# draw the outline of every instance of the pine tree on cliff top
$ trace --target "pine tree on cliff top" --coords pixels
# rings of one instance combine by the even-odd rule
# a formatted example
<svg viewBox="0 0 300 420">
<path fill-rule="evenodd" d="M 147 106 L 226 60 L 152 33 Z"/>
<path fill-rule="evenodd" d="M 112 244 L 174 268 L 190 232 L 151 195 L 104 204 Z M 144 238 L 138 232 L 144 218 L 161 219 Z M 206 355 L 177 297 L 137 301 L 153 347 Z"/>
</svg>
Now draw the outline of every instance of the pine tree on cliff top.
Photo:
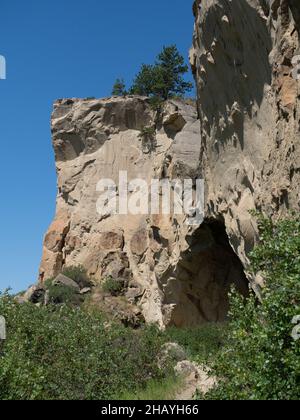
<svg viewBox="0 0 300 420">
<path fill-rule="evenodd" d="M 188 67 L 185 63 L 184 58 L 179 52 L 175 44 L 164 48 L 157 57 L 154 65 L 143 64 L 139 72 L 135 78 L 129 93 L 133 94 L 158 98 L 165 100 L 175 96 L 182 96 L 191 90 L 193 86 L 192 83 L 185 81 L 184 76 L 188 71 Z M 125 85 L 123 81 L 118 79 L 113 90 L 113 94 L 121 96 L 125 90 Z"/>
<path fill-rule="evenodd" d="M 116 79 L 115 83 L 112 90 L 112 96 L 126 96 L 127 92 L 126 91 L 126 86 L 124 81 L 125 80 L 117 78 L 119 79 Z"/>
</svg>

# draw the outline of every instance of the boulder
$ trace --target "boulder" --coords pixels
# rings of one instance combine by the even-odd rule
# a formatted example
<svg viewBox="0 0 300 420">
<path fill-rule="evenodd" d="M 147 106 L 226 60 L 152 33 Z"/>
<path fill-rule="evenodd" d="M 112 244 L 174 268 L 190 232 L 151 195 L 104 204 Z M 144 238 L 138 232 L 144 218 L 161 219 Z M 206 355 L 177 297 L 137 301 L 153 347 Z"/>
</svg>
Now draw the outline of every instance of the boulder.
<svg viewBox="0 0 300 420">
<path fill-rule="evenodd" d="M 66 276 L 62 274 L 60 274 L 53 280 L 52 284 L 55 285 L 62 285 L 73 289 L 77 291 L 75 292 L 80 292 L 80 289 L 78 284 L 73 280 Z"/>
<path fill-rule="evenodd" d="M 188 360 L 183 360 L 178 362 L 174 369 L 176 375 L 186 377 L 193 375 L 197 376 L 198 372 L 198 366 L 194 363 Z"/>
<path fill-rule="evenodd" d="M 84 288 L 80 290 L 80 294 L 82 295 L 85 295 L 91 293 L 92 289 L 89 287 L 85 288 Z"/>
<path fill-rule="evenodd" d="M 23 296 L 19 296 L 19 300 L 21 303 L 26 302 L 30 302 L 34 304 L 42 303 L 44 300 L 45 290 L 42 286 L 38 285 L 33 285 L 27 290 Z"/>
<path fill-rule="evenodd" d="M 170 342 L 163 345 L 162 350 L 162 355 L 175 361 L 180 362 L 184 360 L 186 360 L 187 356 L 185 349 L 177 343 Z"/>
</svg>

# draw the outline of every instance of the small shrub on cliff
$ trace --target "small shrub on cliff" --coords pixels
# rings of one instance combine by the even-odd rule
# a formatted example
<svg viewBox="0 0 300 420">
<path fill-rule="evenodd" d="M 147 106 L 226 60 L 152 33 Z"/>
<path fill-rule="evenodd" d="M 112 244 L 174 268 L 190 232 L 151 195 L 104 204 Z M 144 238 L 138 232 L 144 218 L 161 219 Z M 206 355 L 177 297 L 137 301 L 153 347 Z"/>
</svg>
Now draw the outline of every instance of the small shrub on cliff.
<svg viewBox="0 0 300 420">
<path fill-rule="evenodd" d="M 103 292 L 111 294 L 112 296 L 116 296 L 120 295 L 123 291 L 124 287 L 124 281 L 121 279 L 115 279 L 112 277 L 107 277 L 104 281 L 102 285 L 102 288 Z"/>
<path fill-rule="evenodd" d="M 71 266 L 67 267 L 63 270 L 62 274 L 76 282 L 79 286 L 81 288 L 88 287 L 91 285 L 91 281 L 87 275 L 87 271 L 83 266 L 79 265 L 80 266 Z"/>
<path fill-rule="evenodd" d="M 117 79 L 114 84 L 112 91 L 112 96 L 126 96 L 127 94 L 126 87 L 125 83 L 123 79 Z"/>
<path fill-rule="evenodd" d="M 164 103 L 164 100 L 161 98 L 157 96 L 152 96 L 149 98 L 149 102 L 150 108 L 154 111 L 155 111 L 159 114 L 157 118 L 158 118 L 162 111 Z"/>
<path fill-rule="evenodd" d="M 156 136 L 156 127 L 154 126 L 151 126 L 147 127 L 143 127 L 138 136 L 141 140 L 144 153 L 150 153 L 154 151 L 155 151 L 157 145 Z"/>
<path fill-rule="evenodd" d="M 52 400 L 56 399 L 83 400 L 117 399 L 126 392 L 133 392 L 145 387 L 149 379 L 162 379 L 165 374 L 158 369 L 156 358 L 162 344 L 162 336 L 155 327 L 146 327 L 139 331 L 134 331 L 115 324 L 107 327 L 101 315 L 94 313 L 90 315 L 82 310 L 65 306 L 57 307 L 51 305 L 39 308 L 29 303 L 20 305 L 12 297 L 5 294 L 0 297 L 0 314 L 5 317 L 7 324 L 7 338 L 2 347 L 0 355 L 0 400 L 7 400 Z"/>
<path fill-rule="evenodd" d="M 287 219 L 274 223 L 268 219 L 260 218 L 261 242 L 252 253 L 252 268 L 255 273 L 262 272 L 266 281 L 267 286 L 262 292 L 262 303 L 259 305 L 253 293 L 246 302 L 234 292 L 231 297 L 231 318 L 226 346 L 219 356 L 212 373 L 219 378 L 219 385 L 206 397 L 214 399 L 276 399 L 300 399 L 300 337 L 292 337 L 292 333 L 295 326 L 292 321 L 300 312 L 300 216 L 293 215 Z"/>
<path fill-rule="evenodd" d="M 78 294 L 77 294 L 76 290 L 70 287 L 60 284 L 56 285 L 50 284 L 47 289 L 49 294 L 49 302 L 55 304 L 73 304 L 75 305 L 81 303 L 81 301 L 82 297 Z"/>
</svg>

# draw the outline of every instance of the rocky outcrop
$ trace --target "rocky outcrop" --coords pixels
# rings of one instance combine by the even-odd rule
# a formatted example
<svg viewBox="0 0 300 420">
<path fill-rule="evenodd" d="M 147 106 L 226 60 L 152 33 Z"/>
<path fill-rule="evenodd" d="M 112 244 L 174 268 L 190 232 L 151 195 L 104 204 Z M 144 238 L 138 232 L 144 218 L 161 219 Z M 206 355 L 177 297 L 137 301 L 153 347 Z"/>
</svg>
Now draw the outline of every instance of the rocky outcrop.
<svg viewBox="0 0 300 420">
<path fill-rule="evenodd" d="M 257 228 L 254 217 L 249 214 L 249 210 L 256 209 L 264 212 L 271 217 L 280 217 L 291 209 L 299 211 L 300 198 L 299 194 L 300 168 L 299 122 L 300 118 L 299 86 L 293 57 L 299 53 L 299 2 L 286 0 L 199 0 L 194 3 L 195 25 L 193 46 L 190 56 L 198 91 L 198 110 L 200 119 L 202 144 L 200 164 L 206 183 L 206 217 L 224 221 L 231 245 L 245 266 L 248 262 L 248 255 L 257 239 Z"/>
<path fill-rule="evenodd" d="M 55 103 L 52 119 L 52 129 L 58 179 L 58 191 L 56 216 L 45 237 L 43 256 L 40 271 L 40 282 L 55 276 L 66 266 L 83 265 L 98 286 L 109 277 L 123 280 L 127 287 L 125 295 L 128 301 L 141 307 L 146 321 L 161 324 L 192 325 L 200 322 L 223 320 L 228 310 L 227 293 L 231 282 L 244 285 L 242 267 L 226 240 L 226 231 L 216 223 L 192 226 L 187 225 L 188 215 L 164 214 L 98 214 L 97 209 L 98 196 L 97 187 L 99 180 L 109 179 L 119 184 L 120 171 L 126 171 L 128 182 L 137 178 L 143 179 L 149 187 L 152 179 L 194 179 L 198 177 L 201 145 L 200 128 L 195 107 L 182 101 L 169 101 L 159 113 L 151 109 L 147 98 L 138 97 L 116 98 L 99 100 L 61 100 Z M 130 199 L 134 191 L 128 191 Z"/>
<path fill-rule="evenodd" d="M 249 279 L 255 289 L 264 282 L 260 276 L 254 279 L 247 273 L 248 255 L 258 238 L 256 222 L 249 210 L 260 210 L 272 217 L 279 217 L 291 209 L 299 210 L 298 186 L 300 181 L 298 76 L 294 57 L 299 51 L 299 7 L 297 1 L 279 0 L 199 0 L 194 3 L 195 23 L 194 41 L 190 56 L 198 92 L 197 108 L 183 101 L 173 100 L 166 103 L 160 112 L 153 110 L 147 98 L 134 96 L 84 100 L 74 99 L 60 100 L 55 103 L 52 118 L 53 144 L 56 158 L 58 189 L 56 216 L 46 235 L 40 273 L 40 282 L 56 276 L 67 266 L 84 265 L 97 287 L 108 278 L 121 280 L 126 287 L 125 296 L 128 302 L 139 307 L 146 321 L 166 325 L 184 326 L 225 319 L 228 311 L 228 290 L 234 283 L 243 295 L 247 295 Z M 205 211 L 203 223 L 188 225 L 191 214 L 126 214 L 120 210 L 116 215 L 112 209 L 105 214 L 99 214 L 97 209 L 100 192 L 99 181 L 108 178 L 118 185 L 120 172 L 127 172 L 128 182 L 141 177 L 145 182 L 144 197 L 148 197 L 151 179 L 196 179 L 202 177 L 205 181 Z M 106 205 L 121 199 L 121 188 L 107 196 Z M 135 185 L 129 187 L 129 200 L 133 200 Z"/>
</svg>

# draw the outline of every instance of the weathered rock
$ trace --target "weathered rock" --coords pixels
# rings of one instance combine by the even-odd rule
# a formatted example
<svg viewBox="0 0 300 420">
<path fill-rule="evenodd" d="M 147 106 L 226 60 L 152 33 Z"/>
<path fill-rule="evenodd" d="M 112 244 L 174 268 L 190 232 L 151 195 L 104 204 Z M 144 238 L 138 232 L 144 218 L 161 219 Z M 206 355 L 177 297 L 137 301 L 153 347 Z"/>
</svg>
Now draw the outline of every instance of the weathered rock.
<svg viewBox="0 0 300 420">
<path fill-rule="evenodd" d="M 194 363 L 190 361 L 185 359 L 186 360 L 182 360 L 177 363 L 174 369 L 176 374 L 179 376 L 182 376 L 187 377 L 193 374 L 196 375 L 197 375 L 198 371 L 198 366 Z"/>
<path fill-rule="evenodd" d="M 197 391 L 204 395 L 209 391 L 217 384 L 217 378 L 210 376 L 210 372 L 208 368 L 197 364 L 188 360 L 178 362 L 174 369 L 177 376 L 181 377 L 184 381 L 182 388 L 176 396 L 176 400 L 191 400 L 195 398 Z"/>
<path fill-rule="evenodd" d="M 104 314 L 110 319 L 121 323 L 127 327 L 130 327 L 136 329 L 141 327 L 145 322 L 143 315 L 138 307 L 132 303 L 128 302 L 121 296 L 113 296 L 105 292 L 99 287 L 92 291 L 90 303 L 89 302 L 90 307 L 100 311 Z"/>
<path fill-rule="evenodd" d="M 60 100 L 55 104 L 52 119 L 53 140 L 56 157 L 58 180 L 57 212 L 55 220 L 45 238 L 43 259 L 41 265 L 41 281 L 59 273 L 66 266 L 83 265 L 96 283 L 100 283 L 106 278 L 121 279 L 128 288 L 125 295 L 130 302 L 139 304 L 147 321 L 162 324 L 173 322 L 172 316 L 177 300 L 181 301 L 179 288 L 177 296 L 164 298 L 164 288 L 169 286 L 169 279 L 165 277 L 168 273 L 175 275 L 181 252 L 187 249 L 188 245 L 185 239 L 190 228 L 185 224 L 185 216 L 162 216 L 109 214 L 103 217 L 97 213 L 96 203 L 98 198 L 97 185 L 100 180 L 110 178 L 118 185 L 120 171 L 127 171 L 128 182 L 138 177 L 144 179 L 150 187 L 150 183 L 153 178 L 175 178 L 196 177 L 199 165 L 200 147 L 199 124 L 195 107 L 184 102 L 175 100 L 167 103 L 162 115 L 158 116 L 152 111 L 147 98 L 136 97 L 97 100 Z M 144 127 L 150 127 L 156 124 L 155 143 L 157 147 L 150 153 L 144 154 L 139 131 Z M 92 148 L 86 137 L 93 135 Z M 194 305 L 187 298 L 186 305 Z"/>
<path fill-rule="evenodd" d="M 80 294 L 83 295 L 91 293 L 92 289 L 88 287 L 80 290 Z"/>
<path fill-rule="evenodd" d="M 181 362 L 187 359 L 187 355 L 185 349 L 177 343 L 167 343 L 162 346 L 162 348 L 161 353 L 159 357 L 159 365 L 162 369 L 169 362 L 171 361 L 172 363 L 177 362 Z"/>
<path fill-rule="evenodd" d="M 293 78 L 293 57 L 299 53 L 299 8 L 294 1 L 228 0 L 198 0 L 194 2 L 195 24 L 193 47 L 190 54 L 190 58 L 198 89 L 198 111 L 200 119 L 202 144 L 200 165 L 206 184 L 206 217 L 223 220 L 231 245 L 242 262 L 247 268 L 249 252 L 257 240 L 258 232 L 255 217 L 249 214 L 249 210 L 258 210 L 273 218 L 281 217 L 291 209 L 299 211 L 300 154 L 299 131 L 300 106 L 299 99 L 299 80 Z"/>
<path fill-rule="evenodd" d="M 171 100 L 166 103 L 161 115 L 155 114 L 145 97 L 110 98 L 99 100 L 66 99 L 55 102 L 52 120 L 52 129 L 58 179 L 58 191 L 56 217 L 45 238 L 40 280 L 55 276 L 66 266 L 83 265 L 97 285 L 106 277 L 121 278 L 129 286 L 125 294 L 131 302 L 139 305 L 147 322 L 156 322 L 162 326 L 171 325 L 184 326 L 226 319 L 228 308 L 228 290 L 233 283 L 245 296 L 248 292 L 248 279 L 254 288 L 263 286 L 263 279 L 244 272 L 248 268 L 249 254 L 258 239 L 256 220 L 249 210 L 259 210 L 274 218 L 282 216 L 290 209 L 299 210 L 300 155 L 299 130 L 300 111 L 298 93 L 299 81 L 294 78 L 293 57 L 299 50 L 299 8 L 294 1 L 232 0 L 197 0 L 194 5 L 195 21 L 194 41 L 190 56 L 198 93 L 198 111 L 185 101 Z M 128 182 L 141 177 L 149 188 L 152 178 L 176 180 L 205 178 L 205 219 L 202 225 L 187 226 L 188 215 L 166 214 L 115 214 L 113 210 L 101 215 L 96 210 L 99 193 L 97 187 L 99 180 L 112 179 L 118 186 L 120 171 L 127 171 Z M 150 149 L 145 153 L 141 132 L 146 127 L 155 128 Z M 111 204 L 121 195 L 119 190 L 106 201 Z M 133 198 L 133 187 L 129 192 L 129 199 Z"/>
<path fill-rule="evenodd" d="M 42 261 L 40 268 L 40 279 L 41 281 L 49 279 L 54 277 L 61 271 L 63 264 L 63 252 L 65 245 L 65 239 L 70 227 L 68 218 L 67 213 L 63 211 L 61 212 L 58 211 L 56 218 L 53 222 L 49 228 L 44 240 L 43 252 Z"/>
<path fill-rule="evenodd" d="M 78 292 L 80 291 L 79 285 L 73 280 L 62 274 L 60 274 L 53 280 L 52 284 L 55 285 L 61 285 L 72 288 Z"/>
<path fill-rule="evenodd" d="M 40 303 L 44 301 L 45 290 L 44 288 L 39 286 L 40 285 L 33 285 L 21 296 L 18 297 L 18 301 L 21 303 L 30 302 L 34 304 L 36 304 Z"/>
<path fill-rule="evenodd" d="M 143 289 L 139 286 L 141 285 L 136 285 L 136 287 L 133 287 L 135 286 L 131 284 L 127 289 L 126 293 L 125 291 L 125 296 L 128 301 L 134 304 L 138 303 L 138 300 L 142 297 L 143 293 Z"/>
<path fill-rule="evenodd" d="M 47 306 L 50 302 L 50 294 L 49 290 L 46 290 L 44 298 L 44 305 Z"/>
</svg>

